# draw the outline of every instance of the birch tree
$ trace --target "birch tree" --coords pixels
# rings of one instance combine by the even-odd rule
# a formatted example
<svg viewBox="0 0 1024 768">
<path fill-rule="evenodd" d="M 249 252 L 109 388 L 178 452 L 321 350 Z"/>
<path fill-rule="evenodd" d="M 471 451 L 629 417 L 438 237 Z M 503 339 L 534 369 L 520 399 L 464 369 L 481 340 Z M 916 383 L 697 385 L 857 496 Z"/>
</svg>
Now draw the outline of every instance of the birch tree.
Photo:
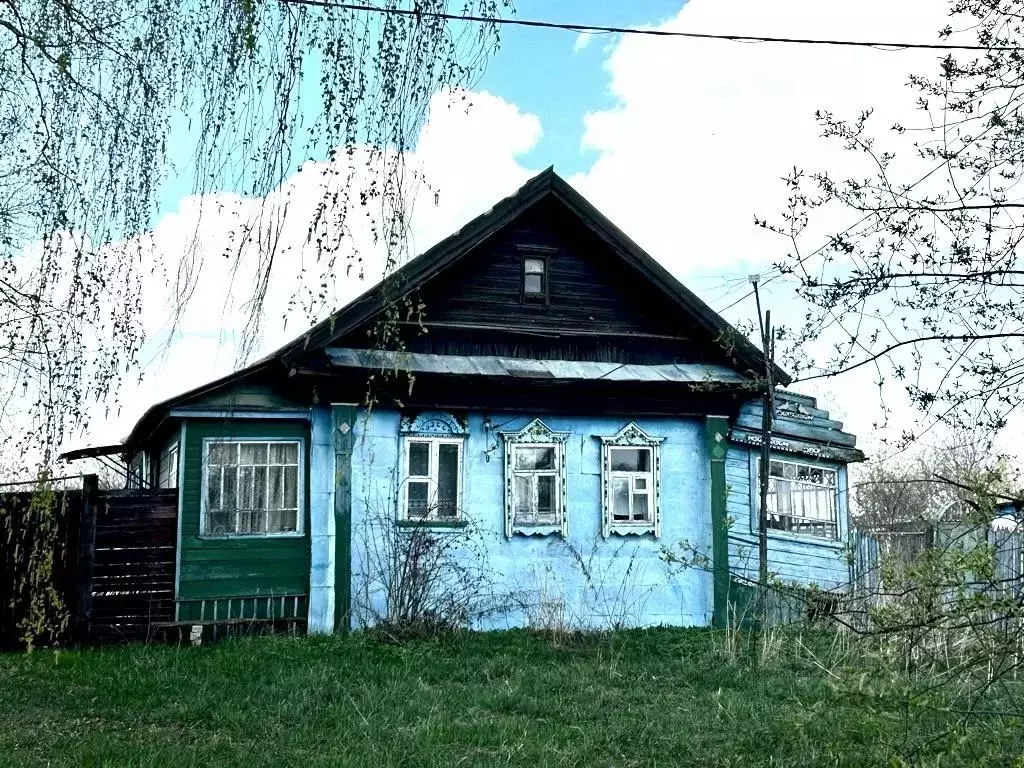
<svg viewBox="0 0 1024 768">
<path fill-rule="evenodd" d="M 152 227 L 163 182 L 173 170 L 171 147 L 181 134 L 197 137 L 192 167 L 194 194 L 226 190 L 258 198 L 268 194 L 307 157 L 327 158 L 339 192 L 320 206 L 309 230 L 317 251 L 316 264 L 303 266 L 314 298 L 361 256 L 344 235 L 353 216 L 367 218 L 391 265 L 404 258 L 409 190 L 421 181 L 405 164 L 403 155 L 415 138 L 431 96 L 443 87 L 471 87 L 497 42 L 497 26 L 486 23 L 466 27 L 429 15 L 413 16 L 385 13 L 411 4 L 402 0 L 380 0 L 384 13 L 363 13 L 300 0 L 0 0 L 0 429 L 6 444 L 41 448 L 45 460 L 66 431 L 85 422 L 91 404 L 112 394 L 137 363 L 144 332 L 139 320 L 141 271 L 139 247 L 108 248 Z M 255 336 L 277 246 L 273 223 L 241 234 L 258 241 L 261 268 L 248 304 Z M 510 0 L 416 0 L 416 7 L 426 12 L 464 12 L 494 20 Z M 199 276 L 184 264 L 170 265 L 181 309 Z M 15 433 L 6 417 L 16 400 L 32 409 L 32 427 Z"/>
</svg>

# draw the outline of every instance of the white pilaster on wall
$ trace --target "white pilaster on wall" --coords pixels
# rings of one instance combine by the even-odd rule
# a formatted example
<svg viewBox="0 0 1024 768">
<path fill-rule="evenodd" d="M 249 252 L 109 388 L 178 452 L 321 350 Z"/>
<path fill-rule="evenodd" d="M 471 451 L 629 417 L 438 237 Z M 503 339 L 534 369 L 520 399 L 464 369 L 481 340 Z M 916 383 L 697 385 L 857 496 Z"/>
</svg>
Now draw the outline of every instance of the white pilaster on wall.
<svg viewBox="0 0 1024 768">
<path fill-rule="evenodd" d="M 334 629 L 335 603 L 335 530 L 334 500 L 335 456 L 332 431 L 332 419 L 330 407 L 325 405 L 314 405 L 311 414 L 311 442 L 309 475 L 310 487 L 310 591 L 308 604 L 307 631 L 311 634 L 331 634 Z"/>
</svg>

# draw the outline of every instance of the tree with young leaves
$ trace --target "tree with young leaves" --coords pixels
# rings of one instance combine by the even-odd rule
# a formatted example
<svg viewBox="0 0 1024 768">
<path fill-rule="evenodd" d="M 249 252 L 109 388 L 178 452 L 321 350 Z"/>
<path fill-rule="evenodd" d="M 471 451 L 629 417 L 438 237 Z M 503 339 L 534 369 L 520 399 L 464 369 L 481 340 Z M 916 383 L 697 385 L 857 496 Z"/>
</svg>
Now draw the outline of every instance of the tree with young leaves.
<svg viewBox="0 0 1024 768">
<path fill-rule="evenodd" d="M 356 214 L 368 225 L 391 267 L 405 258 L 409 197 L 421 180 L 404 159 L 422 123 L 431 97 L 441 89 L 471 86 L 497 42 L 497 25 L 484 23 L 465 28 L 428 13 L 405 15 L 385 12 L 396 9 L 451 13 L 449 0 L 380 0 L 381 13 L 367 13 L 296 0 L 0 0 L 0 429 L 5 443 L 41 448 L 44 461 L 67 431 L 84 423 L 91 404 L 110 395 L 136 363 L 144 335 L 139 315 L 143 239 L 133 237 L 153 226 L 162 184 L 174 170 L 174 146 L 186 134 L 195 138 L 193 193 L 227 190 L 257 199 L 269 195 L 306 157 L 326 155 L 333 193 L 320 204 L 307 232 L 317 254 L 314 264 L 304 264 L 303 306 L 316 317 L 334 279 L 361 272 L 361 257 L 347 233 Z M 241 223 L 235 241 L 258 249 L 260 265 L 249 302 L 249 349 L 260 329 L 261 308 L 278 252 L 279 212 Z M 202 271 L 193 254 L 182 254 L 181 263 L 166 265 L 181 311 Z M 494 19 L 511 0 L 466 0 L 456 10 Z M 25 430 L 9 426 L 15 404 L 28 405 L 32 425 Z"/>
<path fill-rule="evenodd" d="M 918 429 L 906 431 L 905 442 L 939 421 L 954 427 L 982 426 L 992 432 L 1002 428 L 1024 394 L 1024 265 L 1018 255 L 1024 232 L 1024 199 L 1020 185 L 1024 164 L 1024 3 L 1019 0 L 956 0 L 950 3 L 950 24 L 937 32 L 940 40 L 979 45 L 985 50 L 952 51 L 938 61 L 935 73 L 910 75 L 908 100 L 916 105 L 918 118 L 911 124 L 879 125 L 870 108 L 850 120 L 823 110 L 816 115 L 823 132 L 868 168 L 859 176 L 842 177 L 830 170 L 795 170 L 787 180 L 790 202 L 780 220 L 757 222 L 785 236 L 793 247 L 777 267 L 792 279 L 809 308 L 804 325 L 787 333 L 791 353 L 787 362 L 801 380 L 829 377 L 861 368 L 871 368 L 881 388 L 883 381 L 899 381 L 922 416 Z M 825 244 L 807 242 L 811 231 L 835 214 L 850 225 L 832 233 Z M 811 359 L 805 351 L 822 337 L 832 340 L 831 351 Z"/>
<path fill-rule="evenodd" d="M 982 487 L 993 493 L 1000 493 L 1011 499 L 1016 487 L 1016 480 L 1008 458 L 994 453 L 988 440 L 976 431 L 953 433 L 934 446 L 922 447 L 911 456 L 872 460 L 853 469 L 851 483 L 851 521 L 859 530 L 874 531 L 899 530 L 901 526 L 959 520 L 967 514 L 975 488 Z"/>
</svg>

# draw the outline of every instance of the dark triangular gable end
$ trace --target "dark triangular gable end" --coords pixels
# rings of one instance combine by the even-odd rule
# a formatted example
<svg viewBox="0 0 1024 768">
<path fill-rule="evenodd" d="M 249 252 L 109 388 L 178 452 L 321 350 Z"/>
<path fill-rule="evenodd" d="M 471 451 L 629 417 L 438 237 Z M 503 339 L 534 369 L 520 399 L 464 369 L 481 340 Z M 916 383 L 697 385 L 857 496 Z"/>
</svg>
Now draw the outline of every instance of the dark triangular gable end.
<svg viewBox="0 0 1024 768">
<path fill-rule="evenodd" d="M 413 296 L 424 305 L 426 322 L 446 326 L 421 338 L 435 345 L 417 350 L 447 354 L 515 354 L 500 348 L 445 348 L 440 339 L 450 339 L 454 329 L 478 328 L 477 339 L 502 337 L 502 321 L 479 311 L 461 294 L 492 280 L 496 291 L 516 291 L 507 284 L 514 275 L 496 273 L 487 262 L 502 252 L 506 267 L 512 262 L 509 251 L 525 244 L 556 249 L 568 242 L 576 246 L 575 266 L 598 265 L 607 271 L 606 279 L 586 282 L 586 276 L 566 275 L 581 280 L 571 289 L 561 284 L 553 263 L 550 306 L 517 305 L 505 326 L 515 325 L 518 333 L 529 335 L 535 330 L 574 338 L 574 345 L 587 336 L 610 337 L 636 350 L 636 338 L 643 338 L 654 357 L 629 362 L 665 362 L 657 353 L 693 361 L 725 364 L 748 376 L 758 376 L 765 370 L 761 352 L 670 274 L 549 167 L 483 215 L 409 263 L 276 355 L 289 367 L 309 353 L 330 346 L 368 346 L 367 330 L 388 306 L 404 306 L 404 298 Z M 791 378 L 776 366 L 776 380 L 786 385 Z M 616 304 L 616 316 L 608 315 L 610 304 Z M 688 339 L 683 346 L 672 340 L 681 336 Z M 562 356 L 533 352 L 537 358 Z M 566 248 L 554 260 L 562 262 Z"/>
</svg>

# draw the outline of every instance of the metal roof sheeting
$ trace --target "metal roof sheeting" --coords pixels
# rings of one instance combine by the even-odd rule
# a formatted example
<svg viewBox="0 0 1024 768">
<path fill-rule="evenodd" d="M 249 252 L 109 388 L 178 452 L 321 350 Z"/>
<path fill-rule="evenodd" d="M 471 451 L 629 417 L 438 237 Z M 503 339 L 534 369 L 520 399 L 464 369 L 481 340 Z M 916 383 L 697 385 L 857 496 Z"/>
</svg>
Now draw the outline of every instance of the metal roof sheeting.
<svg viewBox="0 0 1024 768">
<path fill-rule="evenodd" d="M 604 379 L 617 382 L 724 383 L 737 384 L 748 381 L 741 374 L 723 366 L 696 364 L 672 364 L 642 365 L 587 361 L 537 360 L 487 356 L 460 356 L 344 348 L 328 348 L 326 352 L 333 366 L 368 369 L 394 369 L 425 373 L 452 374 L 456 375 L 537 379 L 582 380 Z"/>
</svg>

